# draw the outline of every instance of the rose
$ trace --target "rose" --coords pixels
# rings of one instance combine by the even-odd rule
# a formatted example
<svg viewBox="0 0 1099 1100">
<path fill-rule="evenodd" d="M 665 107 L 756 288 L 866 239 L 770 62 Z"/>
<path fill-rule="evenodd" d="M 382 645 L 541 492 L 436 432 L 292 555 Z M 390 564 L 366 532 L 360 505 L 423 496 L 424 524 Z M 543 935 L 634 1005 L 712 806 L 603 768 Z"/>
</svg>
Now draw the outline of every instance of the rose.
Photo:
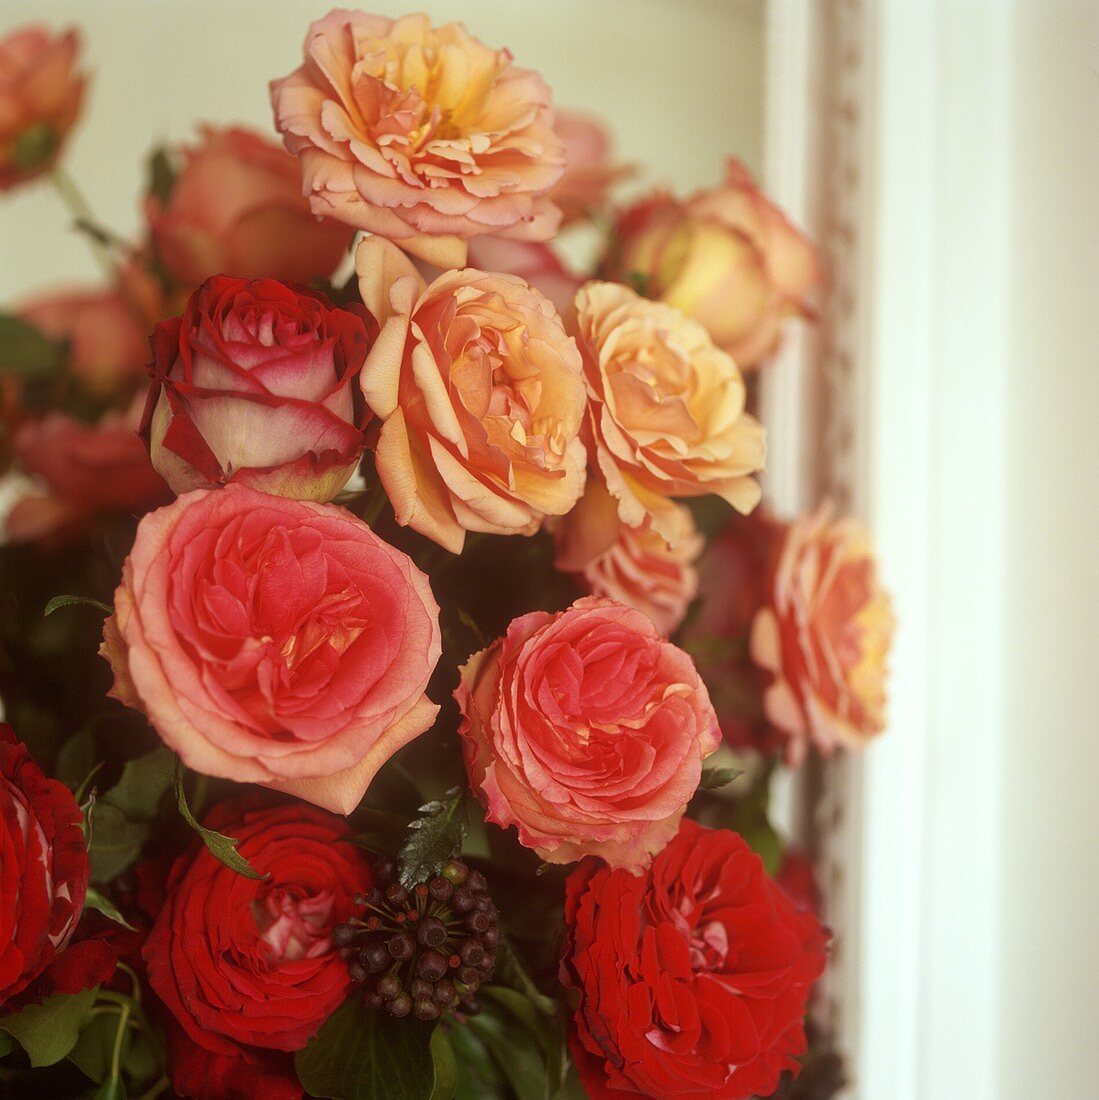
<svg viewBox="0 0 1099 1100">
<path fill-rule="evenodd" d="M 595 596 L 606 596 L 644 613 L 662 634 L 669 635 L 682 623 L 688 608 L 698 592 L 698 573 L 694 565 L 706 544 L 686 506 L 676 506 L 676 530 L 671 545 L 649 526 L 630 528 L 618 521 L 616 503 L 602 484 L 592 478 L 580 502 L 556 525 L 557 555 L 554 564 L 563 571 L 580 573 L 586 590 Z"/>
<path fill-rule="evenodd" d="M 40 975 L 66 947 L 75 930 L 83 908 L 89 876 L 89 863 L 82 825 L 82 814 L 72 794 L 63 784 L 44 775 L 9 725 L 0 724 L 0 898 L 0 1006 L 10 1001 Z"/>
<path fill-rule="evenodd" d="M 40 26 L 28 26 L 13 31 L 0 40 L 0 193 L 36 177 L 52 168 L 80 111 L 86 80 L 74 67 L 81 42 L 78 32 L 72 29 L 54 36 Z"/>
<path fill-rule="evenodd" d="M 175 862 L 168 880 L 166 901 L 143 947 L 150 984 L 191 1042 L 218 1057 L 263 1063 L 265 1050 L 294 1051 L 302 1048 L 349 993 L 351 982 L 348 967 L 331 943 L 332 927 L 352 916 L 354 895 L 374 885 L 370 857 L 347 841 L 352 829 L 340 819 L 299 803 L 266 808 L 241 800 L 220 804 L 205 818 L 204 826 L 238 838 L 238 851 L 265 879 L 247 879 L 218 861 L 197 839 Z"/>
<path fill-rule="evenodd" d="M 889 599 L 878 579 L 876 562 L 866 533 L 854 520 L 832 521 L 832 507 L 827 501 L 813 514 L 799 519 L 787 529 L 772 576 L 767 601 L 752 621 L 750 643 L 752 659 L 772 678 L 762 697 L 766 716 L 785 738 L 787 761 L 795 765 L 803 761 L 810 744 L 826 755 L 838 747 L 858 747 L 884 728 L 886 660 L 894 625 Z"/>
<path fill-rule="evenodd" d="M 458 554 L 468 531 L 532 535 L 546 516 L 566 513 L 581 495 L 585 474 L 585 452 L 579 434 L 586 404 L 579 353 L 549 301 L 518 278 L 468 269 L 446 272 L 428 286 L 404 254 L 389 243 L 373 237 L 359 244 L 356 260 L 363 300 L 383 327 L 361 375 L 367 402 L 383 423 L 375 455 L 378 473 L 401 524 L 409 526 Z"/>
<path fill-rule="evenodd" d="M 486 819 L 503 827 L 516 826 L 520 842 L 549 862 L 565 863 L 596 854 L 615 867 L 642 868 L 673 834 L 699 783 L 702 760 L 717 748 L 720 738 L 710 701 L 689 657 L 662 638 L 644 615 L 609 600 L 588 597 L 561 613 L 532 612 L 512 621 L 505 636 L 472 657 L 461 669 L 461 681 L 455 693 L 462 717 L 459 727 L 470 785 L 487 808 Z"/>
<path fill-rule="evenodd" d="M 374 774 L 390 755 L 430 726 L 438 709 L 423 693 L 442 649 L 437 608 L 425 575 L 402 553 L 382 542 L 363 522 L 337 506 L 294 501 L 230 485 L 225 490 L 192 492 L 142 519 L 115 596 L 115 612 L 105 623 L 103 653 L 116 673 L 112 695 L 145 713 L 165 742 L 198 772 L 277 788 L 334 811 L 349 813 L 358 803 Z"/>
<path fill-rule="evenodd" d="M 143 377 L 148 355 L 148 344 L 145 327 L 129 303 L 119 291 L 94 288 L 79 288 L 40 296 L 25 302 L 18 310 L 21 317 L 38 328 L 51 340 L 67 342 L 68 348 L 66 366 L 86 391 L 95 396 L 110 395 L 121 389 L 131 387 Z"/>
<path fill-rule="evenodd" d="M 811 986 L 824 968 L 827 936 L 812 912 L 799 911 L 765 872 L 760 859 L 739 835 L 684 820 L 676 837 L 655 859 L 646 875 L 633 875 L 587 862 L 570 874 L 566 889 L 566 941 L 560 969 L 560 981 L 580 994 L 569 1043 L 581 1082 L 592 1100 L 622 1100 L 633 1095 L 663 1100 L 691 1096 L 731 1100 L 772 1094 L 784 1069 L 796 1075 L 807 1044 L 802 1020 Z"/>
<path fill-rule="evenodd" d="M 467 266 L 487 272 L 510 274 L 521 279 L 547 298 L 564 319 L 572 314 L 575 295 L 584 280 L 572 273 L 549 244 L 485 236 L 475 238 L 469 242 Z"/>
<path fill-rule="evenodd" d="M 762 469 L 764 458 L 763 428 L 745 410 L 745 384 L 733 361 L 713 345 L 704 329 L 674 308 L 641 298 L 626 286 L 591 281 L 577 295 L 578 326 L 588 388 L 592 459 L 617 505 L 622 523 L 636 528 L 649 521 L 656 532 L 671 543 L 678 534 L 672 497 L 716 493 L 741 512 L 749 512 L 760 499 L 760 489 L 750 475 Z"/>
<path fill-rule="evenodd" d="M 153 337 L 152 387 L 143 423 L 154 465 L 177 493 L 229 483 L 247 484 L 277 495 L 324 501 L 334 498 L 354 472 L 365 445 L 363 431 L 368 415 L 358 388 L 358 376 L 368 349 L 373 321 L 359 310 L 336 308 L 322 294 L 266 279 L 252 281 L 215 275 L 193 293 L 182 316 L 157 324 Z"/>
<path fill-rule="evenodd" d="M 822 282 L 821 262 L 816 248 L 758 188 L 749 172 L 737 160 L 729 160 L 725 184 L 680 202 L 661 192 L 644 199 L 623 214 L 614 229 L 612 249 L 601 270 L 606 278 L 627 280 L 641 276 L 646 295 L 675 306 L 705 326 L 718 346 L 729 353 L 743 371 L 758 366 L 777 350 L 783 321 L 790 315 L 815 316 L 808 301 Z"/>
<path fill-rule="evenodd" d="M 190 289 L 216 274 L 306 282 L 313 277 L 328 277 L 339 265 L 353 233 L 340 222 L 315 218 L 300 191 L 300 176 L 295 159 L 263 135 L 245 128 L 202 127 L 199 145 L 182 149 L 183 165 L 166 195 L 151 194 L 146 200 L 145 213 L 152 244 L 161 267 L 175 281 Z"/>
<path fill-rule="evenodd" d="M 171 498 L 168 487 L 153 467 L 136 431 L 141 398 L 137 398 L 125 412 L 108 412 L 91 425 L 62 413 L 50 413 L 41 418 L 24 421 L 15 434 L 12 451 L 22 470 L 40 480 L 41 490 L 34 485 L 15 503 L 3 526 L 6 537 L 18 542 L 71 537 L 85 532 L 99 516 L 111 513 L 141 513 Z"/>
<path fill-rule="evenodd" d="M 423 14 L 395 19 L 336 9 L 311 25 L 304 42 L 304 65 L 270 86 L 275 122 L 288 150 L 300 158 L 304 189 L 315 212 L 396 241 L 402 248 L 443 268 L 464 266 L 466 240 L 484 234 L 531 240 L 552 239 L 561 213 L 544 197 L 562 175 L 565 153 L 553 129 L 549 90 L 538 75 L 513 65 L 508 51 L 489 49 L 456 23 L 434 28 Z"/>
<path fill-rule="evenodd" d="M 616 182 L 632 174 L 632 168 L 614 165 L 611 158 L 611 138 L 605 126 L 594 116 L 579 111 L 557 110 L 553 128 L 564 144 L 566 163 L 565 172 L 550 194 L 550 199 L 562 210 L 562 224 L 566 225 L 589 217 L 605 204 L 609 190 Z"/>
</svg>

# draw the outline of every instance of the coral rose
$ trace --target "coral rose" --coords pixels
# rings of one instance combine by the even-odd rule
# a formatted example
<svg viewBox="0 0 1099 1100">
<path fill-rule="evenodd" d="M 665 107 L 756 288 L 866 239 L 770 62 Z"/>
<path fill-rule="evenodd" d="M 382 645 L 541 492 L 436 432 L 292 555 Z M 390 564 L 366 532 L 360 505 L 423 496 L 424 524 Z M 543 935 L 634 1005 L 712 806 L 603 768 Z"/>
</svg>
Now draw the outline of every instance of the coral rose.
<svg viewBox="0 0 1099 1100">
<path fill-rule="evenodd" d="M 89 865 L 82 825 L 83 816 L 71 793 L 63 784 L 44 775 L 8 725 L 0 724 L 0 943 L 0 1007 L 11 1000 L 41 974 L 65 948 L 73 934 L 82 911 L 89 878 Z"/>
<path fill-rule="evenodd" d="M 531 240 L 552 239 L 561 215 L 545 196 L 563 174 L 564 151 L 554 130 L 549 91 L 537 74 L 513 65 L 508 51 L 489 49 L 455 22 L 435 28 L 424 14 L 395 19 L 336 9 L 310 26 L 304 45 L 304 65 L 270 86 L 275 122 L 288 150 L 300 158 L 304 188 L 314 211 L 397 242 L 404 249 L 443 268 L 463 266 L 467 239 L 485 234 Z"/>
<path fill-rule="evenodd" d="M 762 699 L 768 720 L 785 736 L 787 761 L 796 765 L 804 759 L 810 744 L 826 755 L 838 747 L 857 747 L 884 728 L 886 660 L 894 625 L 889 599 L 878 580 L 876 562 L 866 532 L 852 520 L 832 521 L 832 507 L 826 502 L 814 514 L 797 520 L 785 533 L 766 604 L 753 619 L 750 642 L 752 659 L 772 676 Z"/>
<path fill-rule="evenodd" d="M 458 554 L 468 531 L 532 535 L 546 516 L 564 514 L 576 503 L 585 482 L 585 450 L 579 435 L 586 406 L 580 354 L 549 301 L 518 278 L 467 269 L 446 272 L 428 286 L 407 258 L 387 242 L 374 237 L 359 244 L 356 260 L 363 300 L 383 327 L 362 372 L 362 389 L 371 408 L 384 421 L 376 451 L 377 470 L 399 521 Z"/>
<path fill-rule="evenodd" d="M 562 226 L 588 218 L 605 204 L 609 191 L 615 183 L 632 174 L 632 168 L 615 165 L 611 157 L 612 145 L 610 134 L 600 120 L 587 113 L 568 110 L 557 110 L 554 126 L 565 147 L 566 168 L 563 176 L 550 194 L 550 198 L 562 210 Z"/>
<path fill-rule="evenodd" d="M 75 68 L 80 46 L 80 35 L 73 29 L 53 36 L 40 26 L 28 26 L 15 30 L 0 40 L 0 193 L 36 177 L 52 168 L 80 111 L 86 80 Z"/>
<path fill-rule="evenodd" d="M 694 565 L 706 544 L 687 507 L 676 505 L 676 524 L 680 527 L 670 544 L 649 526 L 633 528 L 622 525 L 618 520 L 616 503 L 601 483 L 591 478 L 581 502 L 554 527 L 557 546 L 556 567 L 564 571 L 580 573 L 585 587 L 592 595 L 608 597 L 644 613 L 664 636 L 672 634 L 682 622 L 690 604 L 698 592 L 698 572 Z"/>
<path fill-rule="evenodd" d="M 745 411 L 745 385 L 733 360 L 714 346 L 703 327 L 668 305 L 644 300 L 626 286 L 591 281 L 577 295 L 578 325 L 589 393 L 592 458 L 617 504 L 622 523 L 637 528 L 647 521 L 670 544 L 679 533 L 672 497 L 717 494 L 741 512 L 749 512 L 760 499 L 760 488 L 751 475 L 764 467 L 764 428 Z"/>
<path fill-rule="evenodd" d="M 322 294 L 267 279 L 253 281 L 216 275 L 194 292 L 183 315 L 157 324 L 153 337 L 152 385 L 143 423 L 154 465 L 176 492 L 231 483 L 244 484 L 283 496 L 324 501 L 334 498 L 355 471 L 365 445 L 363 431 L 368 415 L 357 383 L 375 325 L 361 310 L 335 308 Z"/>
<path fill-rule="evenodd" d="M 580 994 L 569 1044 L 581 1082 L 592 1100 L 623 1100 L 636 1095 L 661 1100 L 684 1097 L 730 1100 L 772 1095 L 784 1070 L 796 1075 L 807 1046 L 803 1020 L 811 985 L 824 970 L 827 936 L 812 912 L 798 910 L 765 872 L 761 860 L 738 834 L 684 820 L 676 837 L 658 854 L 646 875 L 635 875 L 585 862 L 568 879 L 565 912 L 567 936 L 560 972 L 561 982 Z"/>
<path fill-rule="evenodd" d="M 431 726 L 438 709 L 423 693 L 442 649 L 437 608 L 425 575 L 403 554 L 382 541 L 360 520 L 336 506 L 289 500 L 232 484 L 223 490 L 191 492 L 142 519 L 115 596 L 115 612 L 105 623 L 103 653 L 116 673 L 112 695 L 145 713 L 165 742 L 198 772 L 277 788 L 339 813 L 353 811 L 379 767 L 398 749 Z"/>
<path fill-rule="evenodd" d="M 549 244 L 485 236 L 470 240 L 468 252 L 468 266 L 487 272 L 502 273 L 518 277 L 549 299 L 563 319 L 571 315 L 575 295 L 585 280 L 573 274 Z"/>
<path fill-rule="evenodd" d="M 131 387 L 144 378 L 144 368 L 148 358 L 148 335 L 143 321 L 119 291 L 95 288 L 78 288 L 39 296 L 23 303 L 18 310 L 21 317 L 38 328 L 49 338 L 67 343 L 66 367 L 87 392 L 98 397 Z"/>
<path fill-rule="evenodd" d="M 146 198 L 145 213 L 153 248 L 162 270 L 188 290 L 217 274 L 302 282 L 332 274 L 350 245 L 352 231 L 340 222 L 316 218 L 301 192 L 297 161 L 267 137 L 245 128 L 222 128 L 202 127 L 200 144 L 182 149 L 182 166 L 165 199 L 154 194 Z"/>
<path fill-rule="evenodd" d="M 715 750 L 721 738 L 708 695 L 689 657 L 660 636 L 645 615 L 609 600 L 588 596 L 561 613 L 532 612 L 512 621 L 505 636 L 474 656 L 461 668 L 461 682 L 455 693 L 463 718 L 459 727 L 470 785 L 487 808 L 487 820 L 517 829 L 520 842 L 551 863 L 566 863 L 594 854 L 616 867 L 642 869 L 675 833 L 686 806 L 698 787 L 703 759 Z"/>
<path fill-rule="evenodd" d="M 624 280 L 642 278 L 646 295 L 677 307 L 705 326 L 718 346 L 729 352 L 743 371 L 758 366 L 777 350 L 783 322 L 792 315 L 814 318 L 809 299 L 822 282 L 821 262 L 816 248 L 759 189 L 743 164 L 730 160 L 725 183 L 681 202 L 661 193 L 636 203 L 621 217 L 614 230 L 612 250 L 602 269 L 605 277 Z"/>
<path fill-rule="evenodd" d="M 150 984 L 186 1035 L 199 1048 L 191 1057 L 213 1055 L 207 1068 L 217 1075 L 196 1092 L 195 1074 L 176 1062 L 173 1077 L 184 1077 L 188 1096 L 224 1097 L 230 1090 L 214 1091 L 215 1082 L 247 1073 L 247 1064 L 234 1075 L 233 1062 L 245 1062 L 263 1070 L 271 1060 L 267 1052 L 300 1050 L 346 997 L 352 985 L 347 965 L 332 944 L 332 927 L 352 916 L 354 894 L 368 891 L 374 883 L 370 856 L 346 841 L 352 830 L 343 820 L 299 803 L 264 809 L 241 800 L 220 804 L 204 819 L 204 826 L 239 839 L 238 851 L 265 879 L 248 879 L 223 865 L 197 840 L 175 861 L 168 881 L 166 901 L 143 947 Z"/>
</svg>

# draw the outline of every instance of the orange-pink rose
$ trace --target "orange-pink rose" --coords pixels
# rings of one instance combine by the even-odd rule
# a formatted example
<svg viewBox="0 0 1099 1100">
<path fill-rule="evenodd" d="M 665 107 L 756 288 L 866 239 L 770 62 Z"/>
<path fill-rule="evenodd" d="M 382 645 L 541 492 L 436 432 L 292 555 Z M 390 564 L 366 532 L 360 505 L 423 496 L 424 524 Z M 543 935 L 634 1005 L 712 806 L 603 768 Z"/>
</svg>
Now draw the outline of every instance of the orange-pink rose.
<svg viewBox="0 0 1099 1100">
<path fill-rule="evenodd" d="M 115 672 L 114 696 L 145 713 L 166 744 L 197 772 L 275 788 L 336 812 L 348 813 L 357 806 L 376 771 L 394 752 L 431 726 L 438 709 L 424 693 L 441 650 L 438 610 L 425 575 L 404 554 L 383 542 L 361 521 L 337 506 L 295 501 L 232 485 L 222 490 L 195 490 L 143 518 L 116 593 L 114 614 L 105 622 L 103 652 Z"/>
<path fill-rule="evenodd" d="M 777 561 L 768 600 L 753 620 L 750 639 L 752 659 L 773 677 L 762 699 L 767 717 L 787 738 L 787 759 L 794 764 L 801 763 L 811 745 L 826 755 L 839 747 L 859 747 L 884 728 L 886 660 L 895 624 L 887 595 L 880 585 L 875 558 L 865 531 L 852 520 L 833 521 L 831 506 L 826 503 L 813 514 L 799 519 L 788 528 Z"/>
<path fill-rule="evenodd" d="M 745 411 L 746 386 L 733 360 L 713 344 L 704 327 L 671 306 L 642 298 L 624 285 L 591 281 L 577 295 L 579 340 L 588 384 L 592 461 L 618 505 L 620 521 L 635 528 L 647 523 L 670 544 L 681 534 L 672 498 L 717 494 L 741 512 L 749 512 L 758 502 L 761 490 L 752 475 L 763 468 L 765 451 L 763 427 Z"/>
<path fill-rule="evenodd" d="M 516 277 L 467 269 L 446 271 L 428 286 L 406 255 L 385 240 L 370 237 L 358 246 L 356 261 L 363 301 L 382 327 L 361 374 L 361 384 L 368 404 L 383 423 L 375 455 L 378 472 L 400 524 L 409 526 L 458 554 L 468 531 L 514 534 L 534 534 L 546 517 L 565 514 L 581 495 L 585 476 L 585 449 L 579 437 L 585 410 L 585 390 L 579 352 L 549 300 Z"/>
<path fill-rule="evenodd" d="M 645 615 L 609 600 L 588 596 L 561 613 L 532 612 L 513 621 L 504 636 L 464 664 L 456 696 L 462 715 L 460 732 L 470 784 L 487 808 L 487 819 L 503 827 L 516 826 L 520 842 L 551 863 L 568 863 L 593 854 L 615 866 L 640 871 L 674 835 L 686 806 L 699 784 L 703 759 L 716 749 L 721 737 L 708 695 L 689 657 L 660 636 Z"/>
<path fill-rule="evenodd" d="M 823 280 L 818 250 L 759 189 L 743 164 L 731 159 L 724 184 L 680 201 L 660 192 L 634 205 L 618 220 L 610 253 L 602 268 L 608 278 L 641 281 L 646 295 L 677 307 L 707 327 L 715 343 L 729 353 L 743 371 L 758 366 L 774 353 L 780 343 L 782 324 L 790 316 L 814 317 L 810 299 Z"/>
<path fill-rule="evenodd" d="M 608 597 L 644 613 L 665 637 L 676 631 L 698 591 L 698 572 L 695 565 L 706 543 L 686 506 L 675 505 L 677 533 L 670 543 L 648 526 L 633 528 L 619 522 L 616 503 L 601 483 L 593 477 L 579 503 L 554 527 L 557 546 L 556 567 L 564 571 L 578 573 L 586 590 L 593 595 Z"/>
<path fill-rule="evenodd" d="M 566 166 L 564 174 L 549 196 L 562 212 L 562 224 L 566 225 L 589 217 L 605 204 L 611 187 L 620 180 L 632 174 L 632 168 L 615 164 L 612 158 L 612 141 L 609 133 L 601 121 L 592 115 L 577 111 L 557 110 L 554 127 L 565 146 Z"/>
<path fill-rule="evenodd" d="M 487 272 L 508 274 L 520 278 L 549 299 L 564 320 L 572 314 L 575 295 L 585 280 L 573 273 L 549 244 L 486 236 L 482 236 L 469 241 L 467 266 Z"/>
<path fill-rule="evenodd" d="M 153 194 L 146 199 L 145 211 L 153 248 L 161 266 L 172 279 L 189 290 L 216 273 L 255 279 L 270 278 L 305 283 L 314 277 L 328 277 L 339 264 L 350 243 L 351 231 L 339 222 L 316 218 L 301 192 L 297 161 L 265 136 L 245 128 L 218 128 L 203 126 L 199 145 L 181 148 L 182 166 L 165 201 Z"/>
<path fill-rule="evenodd" d="M 49 170 L 56 161 L 66 137 L 79 115 L 86 79 L 75 67 L 80 45 L 80 35 L 73 29 L 53 36 L 41 26 L 28 26 L 16 30 L 0 40 L 0 192 L 8 190 Z"/>
<path fill-rule="evenodd" d="M 488 48 L 455 22 L 434 28 L 424 14 L 395 19 L 336 9 L 310 26 L 304 43 L 304 65 L 270 86 L 275 121 L 288 150 L 300 158 L 304 188 L 315 212 L 396 241 L 402 248 L 444 268 L 463 266 L 467 239 L 484 234 L 547 241 L 555 234 L 561 214 L 545 197 L 562 174 L 565 153 L 554 130 L 549 91 L 538 74 L 513 65 L 508 51 Z"/>
</svg>

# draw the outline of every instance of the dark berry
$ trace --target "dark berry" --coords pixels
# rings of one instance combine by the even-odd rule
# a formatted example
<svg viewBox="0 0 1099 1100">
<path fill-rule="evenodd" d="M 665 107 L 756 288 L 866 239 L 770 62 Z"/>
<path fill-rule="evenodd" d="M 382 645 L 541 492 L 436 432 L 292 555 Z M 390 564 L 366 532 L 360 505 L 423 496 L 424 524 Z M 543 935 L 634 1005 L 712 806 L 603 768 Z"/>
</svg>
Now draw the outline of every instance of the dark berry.
<svg viewBox="0 0 1099 1100">
<path fill-rule="evenodd" d="M 475 907 L 475 899 L 472 893 L 465 887 L 460 887 L 454 891 L 450 901 L 451 908 L 457 913 L 462 914 L 470 912 Z"/>
<path fill-rule="evenodd" d="M 468 966 L 479 966 L 484 959 L 486 953 L 484 948 L 478 940 L 471 939 L 463 942 L 460 947 L 459 952 L 462 963 Z"/>
<path fill-rule="evenodd" d="M 380 978 L 377 984 L 377 992 L 382 996 L 388 1000 L 392 1000 L 402 994 L 403 990 L 401 981 L 396 973 L 387 973 Z"/>
<path fill-rule="evenodd" d="M 460 886 L 466 882 L 469 872 L 465 864 L 456 860 L 450 860 L 443 868 L 441 873 L 443 877 L 456 886 Z"/>
<path fill-rule="evenodd" d="M 449 900 L 453 892 L 454 887 L 449 881 L 441 876 L 434 876 L 427 884 L 428 891 L 432 899 L 441 902 L 445 902 Z"/>
<path fill-rule="evenodd" d="M 412 936 L 405 932 L 399 932 L 389 938 L 386 945 L 388 952 L 393 959 L 399 961 L 406 961 L 412 958 L 416 951 L 416 946 Z"/>
<path fill-rule="evenodd" d="M 441 1013 L 440 1007 L 431 1000 L 426 999 L 417 999 L 414 1004 L 414 1014 L 417 1019 L 424 1021 L 430 1021 L 438 1019 Z"/>
<path fill-rule="evenodd" d="M 446 957 L 434 949 L 428 949 L 421 953 L 416 964 L 416 970 L 417 976 L 428 982 L 436 982 L 444 976 L 448 968 L 448 961 Z"/>
<path fill-rule="evenodd" d="M 386 1007 L 389 1013 L 394 1017 L 401 1018 L 409 1015 L 412 1010 L 413 1004 L 412 998 L 407 993 L 402 993 L 397 997 L 387 1002 Z"/>
<path fill-rule="evenodd" d="M 446 940 L 448 935 L 446 924 L 437 917 L 427 916 L 421 921 L 417 932 L 417 938 L 421 944 L 430 947 L 440 947 Z"/>
</svg>

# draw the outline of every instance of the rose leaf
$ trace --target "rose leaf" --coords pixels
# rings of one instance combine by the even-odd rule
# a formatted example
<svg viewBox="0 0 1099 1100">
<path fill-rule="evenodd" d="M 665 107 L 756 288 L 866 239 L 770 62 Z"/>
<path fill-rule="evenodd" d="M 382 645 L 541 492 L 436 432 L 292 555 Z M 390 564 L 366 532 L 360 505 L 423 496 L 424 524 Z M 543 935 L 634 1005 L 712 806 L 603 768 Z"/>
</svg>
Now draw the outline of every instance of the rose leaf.
<svg viewBox="0 0 1099 1100">
<path fill-rule="evenodd" d="M 447 792 L 445 801 L 435 800 L 420 807 L 421 816 L 408 823 L 409 833 L 399 853 L 401 884 L 408 889 L 440 872 L 447 861 L 460 851 L 469 827 L 464 791 L 455 788 Z"/>
<path fill-rule="evenodd" d="M 732 782 L 743 774 L 743 769 L 728 767 L 710 766 L 703 769 L 698 788 L 700 790 L 714 790 L 722 788 Z"/>
<path fill-rule="evenodd" d="M 0 374 L 7 374 L 26 380 L 48 379 L 62 368 L 67 355 L 66 343 L 50 340 L 35 326 L 12 314 L 0 313 Z"/>
<path fill-rule="evenodd" d="M 449 1100 L 455 1093 L 458 1082 L 458 1066 L 456 1056 L 448 1034 L 444 1028 L 436 1027 L 431 1036 L 430 1049 L 434 1074 L 434 1084 L 429 1100 Z"/>
<path fill-rule="evenodd" d="M 96 889 L 89 887 L 86 893 L 84 906 L 85 910 L 94 910 L 101 913 L 113 921 L 132 931 L 137 931 L 122 915 L 114 904 Z"/>
<path fill-rule="evenodd" d="M 81 1028 L 88 1016 L 98 995 L 99 986 L 74 994 L 54 994 L 40 1004 L 30 1006 L 13 1015 L 0 1018 L 0 1027 L 12 1035 L 28 1055 L 32 1067 L 52 1065 L 68 1055 L 77 1042 Z"/>
<path fill-rule="evenodd" d="M 88 605 L 93 606 L 108 614 L 112 612 L 113 608 L 106 604 L 90 597 L 66 594 L 53 597 L 48 602 L 43 612 L 44 616 L 49 616 L 55 611 L 63 607 L 77 605 Z"/>
</svg>

